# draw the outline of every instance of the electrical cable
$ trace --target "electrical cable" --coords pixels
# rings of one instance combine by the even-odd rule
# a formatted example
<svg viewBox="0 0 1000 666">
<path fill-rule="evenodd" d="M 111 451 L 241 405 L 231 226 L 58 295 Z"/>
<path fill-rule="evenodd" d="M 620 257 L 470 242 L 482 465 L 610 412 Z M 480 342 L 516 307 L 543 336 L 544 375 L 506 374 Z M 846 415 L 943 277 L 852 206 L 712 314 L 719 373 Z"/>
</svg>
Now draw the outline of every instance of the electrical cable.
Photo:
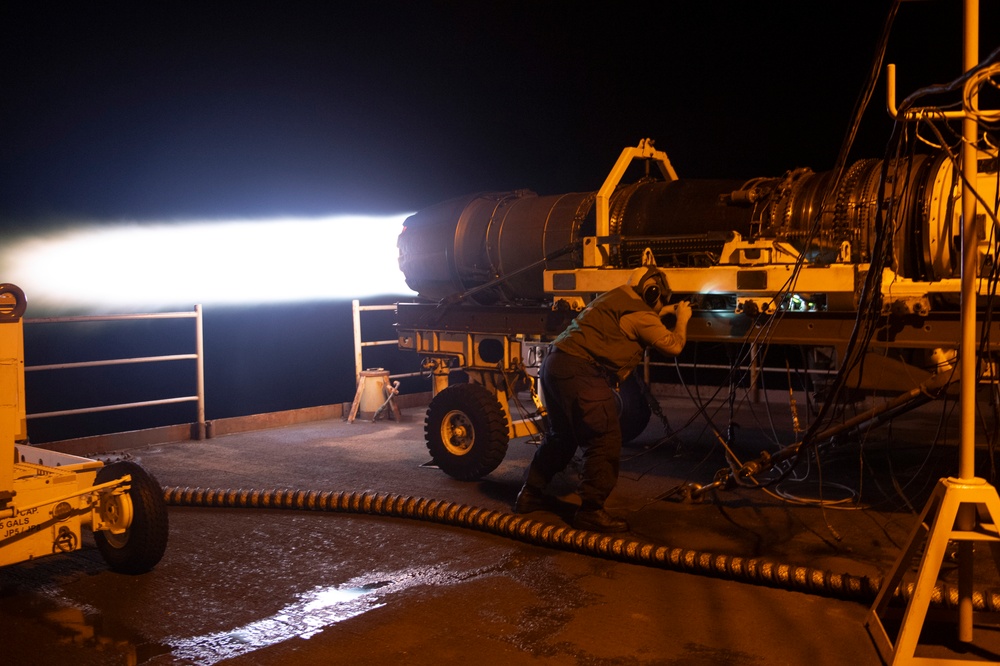
<svg viewBox="0 0 1000 666">
<path fill-rule="evenodd" d="M 809 444 L 829 414 L 830 406 L 836 399 L 843 387 L 848 373 L 861 359 L 854 356 L 863 329 L 859 326 L 872 310 L 867 306 L 877 298 L 878 291 L 874 276 L 881 275 L 880 267 L 886 263 L 886 247 L 891 252 L 892 243 L 884 243 L 885 234 L 877 233 L 872 263 L 867 274 L 858 309 L 859 316 L 848 343 L 846 357 L 841 364 L 841 371 L 834 381 L 834 388 L 827 397 L 817 417 L 810 425 L 801 441 L 803 445 Z M 871 99 L 885 55 L 893 24 L 899 9 L 899 0 L 895 0 L 889 10 L 880 39 L 875 58 L 870 69 L 867 83 L 855 107 L 853 119 L 839 153 L 835 170 L 837 174 L 835 183 L 839 183 L 864 112 Z M 884 190 L 888 161 L 883 159 L 883 173 L 880 180 L 879 201 L 885 201 Z M 882 210 L 880 206 L 876 213 L 876 228 L 882 218 Z M 825 199 L 821 209 L 826 209 Z M 830 192 L 837 190 L 836 184 Z M 817 215 L 817 225 L 821 215 Z"/>
</svg>

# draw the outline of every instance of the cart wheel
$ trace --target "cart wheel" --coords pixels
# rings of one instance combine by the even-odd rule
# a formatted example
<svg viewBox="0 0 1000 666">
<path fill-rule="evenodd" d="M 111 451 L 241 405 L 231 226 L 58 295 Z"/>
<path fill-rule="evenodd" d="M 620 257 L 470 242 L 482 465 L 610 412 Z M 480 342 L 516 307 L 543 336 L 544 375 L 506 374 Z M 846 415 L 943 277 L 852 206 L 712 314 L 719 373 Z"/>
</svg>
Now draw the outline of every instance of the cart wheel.
<svg viewBox="0 0 1000 666">
<path fill-rule="evenodd" d="M 507 418 L 495 395 L 481 385 L 466 383 L 450 386 L 438 393 L 430 402 L 425 419 L 425 435 L 427 446 L 436 465 L 447 474 L 455 479 L 467 481 L 479 479 L 496 469 L 506 454 L 509 439 Z"/>
<path fill-rule="evenodd" d="M 645 396 L 639 379 L 634 372 L 622 382 L 616 395 L 623 443 L 629 443 L 643 433 L 651 418 L 651 410 Z"/>
<path fill-rule="evenodd" d="M 149 571 L 159 562 L 165 552 L 168 534 L 168 522 L 166 505 L 162 489 L 156 479 L 136 462 L 120 461 L 105 466 L 97 472 L 95 484 L 107 483 L 131 474 L 131 484 L 128 493 L 109 500 L 103 509 L 112 524 L 126 522 L 130 512 L 131 520 L 124 532 L 118 534 L 104 530 L 95 531 L 94 536 L 99 551 L 112 570 L 122 573 L 137 574 Z"/>
</svg>

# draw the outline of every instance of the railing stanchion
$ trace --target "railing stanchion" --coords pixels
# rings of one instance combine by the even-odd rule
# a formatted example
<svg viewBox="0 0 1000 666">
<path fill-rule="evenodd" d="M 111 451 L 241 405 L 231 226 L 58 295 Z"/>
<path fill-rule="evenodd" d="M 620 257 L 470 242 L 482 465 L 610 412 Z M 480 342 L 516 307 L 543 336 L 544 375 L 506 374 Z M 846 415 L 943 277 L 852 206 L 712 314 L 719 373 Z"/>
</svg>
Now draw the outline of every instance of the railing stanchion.
<svg viewBox="0 0 1000 666">
<path fill-rule="evenodd" d="M 194 309 L 195 313 L 196 339 L 196 374 L 197 414 L 196 418 L 197 440 L 204 440 L 207 436 L 207 431 L 205 415 L 204 359 L 203 315 L 201 304 L 197 304 Z"/>
</svg>

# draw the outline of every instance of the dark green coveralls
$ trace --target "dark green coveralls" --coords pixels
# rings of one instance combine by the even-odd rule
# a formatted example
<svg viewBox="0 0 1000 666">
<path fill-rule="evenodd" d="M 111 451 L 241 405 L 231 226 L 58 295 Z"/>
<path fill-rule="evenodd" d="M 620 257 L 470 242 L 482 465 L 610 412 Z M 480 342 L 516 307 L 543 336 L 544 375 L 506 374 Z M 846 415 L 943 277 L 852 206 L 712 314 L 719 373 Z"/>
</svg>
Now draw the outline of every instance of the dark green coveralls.
<svg viewBox="0 0 1000 666">
<path fill-rule="evenodd" d="M 673 332 L 663 324 L 657 311 L 646 304 L 630 286 L 621 286 L 594 299 L 553 342 L 542 364 L 539 375 L 542 397 L 548 413 L 549 425 L 529 467 L 526 485 L 536 489 L 544 488 L 551 479 L 568 465 L 578 447 L 583 451 L 583 474 L 579 489 L 582 511 L 601 509 L 617 482 L 622 439 L 615 394 L 619 382 L 627 377 L 641 361 L 646 347 L 654 347 L 668 354 L 677 354 L 684 345 L 685 335 Z"/>
</svg>

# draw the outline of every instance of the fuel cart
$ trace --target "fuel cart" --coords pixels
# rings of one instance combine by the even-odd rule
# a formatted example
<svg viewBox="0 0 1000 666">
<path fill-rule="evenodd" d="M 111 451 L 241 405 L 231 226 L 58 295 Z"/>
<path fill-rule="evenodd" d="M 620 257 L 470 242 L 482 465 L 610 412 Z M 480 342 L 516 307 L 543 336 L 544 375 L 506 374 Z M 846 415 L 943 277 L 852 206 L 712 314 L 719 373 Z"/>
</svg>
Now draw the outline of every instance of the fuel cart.
<svg viewBox="0 0 1000 666">
<path fill-rule="evenodd" d="M 50 555 L 67 553 L 81 549 L 82 528 L 92 529 L 97 548 L 112 570 L 135 575 L 150 570 L 160 561 L 166 549 L 168 530 L 166 505 L 162 489 L 154 477 L 135 462 L 123 461 L 106 464 L 100 461 L 30 446 L 27 441 L 25 402 L 23 327 L 22 317 L 27 306 L 23 290 L 12 284 L 0 284 L 0 567 Z"/>
</svg>

